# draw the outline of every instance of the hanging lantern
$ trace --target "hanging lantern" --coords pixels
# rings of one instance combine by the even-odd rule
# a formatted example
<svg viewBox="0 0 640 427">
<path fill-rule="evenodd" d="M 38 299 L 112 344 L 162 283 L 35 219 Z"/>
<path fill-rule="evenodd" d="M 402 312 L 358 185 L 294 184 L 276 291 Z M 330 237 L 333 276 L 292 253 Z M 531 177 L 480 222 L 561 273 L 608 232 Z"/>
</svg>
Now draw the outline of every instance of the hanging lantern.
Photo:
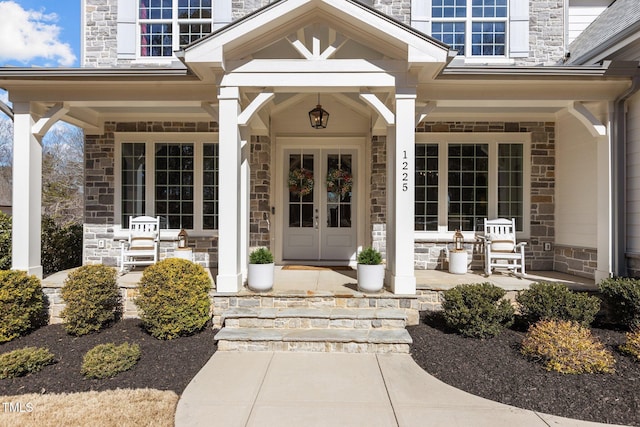
<svg viewBox="0 0 640 427">
<path fill-rule="evenodd" d="M 181 229 L 178 235 L 178 248 L 187 248 L 188 246 L 188 236 L 187 232 L 183 229 Z"/>
<path fill-rule="evenodd" d="M 456 252 L 463 251 L 464 249 L 464 237 L 462 233 L 461 233 L 459 229 L 456 229 L 454 236 L 454 247 Z"/>
<path fill-rule="evenodd" d="M 326 128 L 328 123 L 329 115 L 327 111 L 323 109 L 320 103 L 320 96 L 318 93 L 318 102 L 315 108 L 308 113 L 311 126 L 316 129 Z"/>
</svg>

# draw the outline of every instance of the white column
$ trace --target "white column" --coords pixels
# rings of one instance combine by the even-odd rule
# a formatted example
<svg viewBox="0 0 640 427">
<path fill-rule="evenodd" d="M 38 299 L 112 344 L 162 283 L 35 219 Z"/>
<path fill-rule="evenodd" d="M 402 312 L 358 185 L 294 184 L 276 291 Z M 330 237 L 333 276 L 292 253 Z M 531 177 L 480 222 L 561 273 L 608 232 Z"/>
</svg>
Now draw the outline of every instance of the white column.
<svg viewBox="0 0 640 427">
<path fill-rule="evenodd" d="M 33 135 L 32 130 L 35 120 L 31 113 L 29 103 L 14 104 L 13 174 L 12 225 L 12 269 L 25 271 L 29 274 L 43 278 L 43 269 L 41 263 L 41 241 L 42 149 L 40 141 Z"/>
<path fill-rule="evenodd" d="M 610 131 L 607 136 L 597 138 L 597 228 L 596 232 L 597 246 L 597 265 L 595 275 L 595 281 L 597 285 L 601 280 L 611 277 L 612 273 L 612 234 L 613 230 L 612 225 L 612 179 L 611 158 Z"/>
<path fill-rule="evenodd" d="M 238 292 L 242 286 L 241 257 L 240 253 L 241 243 L 241 182 L 240 175 L 241 153 L 241 141 L 238 123 L 238 116 L 240 112 L 239 91 L 238 87 L 220 87 L 219 92 L 219 177 L 220 181 L 219 192 L 218 269 L 218 273 L 216 283 L 218 292 Z"/>
<path fill-rule="evenodd" d="M 414 186 L 415 156 L 415 90 L 397 93 L 395 100 L 396 107 L 395 118 L 395 125 L 389 128 L 387 139 L 387 174 L 388 178 L 387 193 L 388 208 L 387 231 L 387 268 L 388 272 L 387 277 L 392 292 L 396 294 L 416 294 L 416 281 L 414 269 L 414 212 L 415 190 Z"/>
<path fill-rule="evenodd" d="M 241 126 L 240 130 L 241 144 L 240 192 L 241 204 L 240 216 L 241 220 L 240 225 L 241 229 L 240 232 L 241 237 L 240 244 L 240 263 L 243 283 L 247 278 L 249 243 L 249 235 L 250 195 L 250 130 L 248 126 Z"/>
</svg>

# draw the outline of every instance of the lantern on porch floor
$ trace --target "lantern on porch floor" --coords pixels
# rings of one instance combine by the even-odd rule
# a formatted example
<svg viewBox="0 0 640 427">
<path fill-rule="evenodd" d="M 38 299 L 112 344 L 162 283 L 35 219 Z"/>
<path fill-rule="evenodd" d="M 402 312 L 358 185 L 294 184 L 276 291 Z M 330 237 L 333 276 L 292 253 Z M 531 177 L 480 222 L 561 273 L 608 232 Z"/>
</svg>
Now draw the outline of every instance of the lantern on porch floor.
<svg viewBox="0 0 640 427">
<path fill-rule="evenodd" d="M 454 242 L 453 240 L 454 246 L 454 250 L 457 252 L 463 251 L 465 249 L 464 246 L 464 237 L 462 233 L 461 233 L 459 229 L 456 229 L 454 236 Z"/>
<path fill-rule="evenodd" d="M 178 248 L 182 249 L 188 247 L 188 236 L 187 232 L 183 229 L 182 228 L 178 234 Z"/>
</svg>

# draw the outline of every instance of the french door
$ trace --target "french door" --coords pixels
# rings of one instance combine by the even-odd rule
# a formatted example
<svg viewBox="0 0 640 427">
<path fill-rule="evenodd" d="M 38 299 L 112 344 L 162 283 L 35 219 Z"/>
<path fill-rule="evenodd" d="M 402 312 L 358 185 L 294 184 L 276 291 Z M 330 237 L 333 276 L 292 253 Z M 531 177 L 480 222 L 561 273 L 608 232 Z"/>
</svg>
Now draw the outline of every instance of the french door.
<svg viewBox="0 0 640 427">
<path fill-rule="evenodd" d="M 289 149 L 284 151 L 284 235 L 283 260 L 334 261 L 344 261 L 352 259 L 356 249 L 357 240 L 356 223 L 356 183 L 357 151 L 334 148 L 302 149 Z"/>
</svg>

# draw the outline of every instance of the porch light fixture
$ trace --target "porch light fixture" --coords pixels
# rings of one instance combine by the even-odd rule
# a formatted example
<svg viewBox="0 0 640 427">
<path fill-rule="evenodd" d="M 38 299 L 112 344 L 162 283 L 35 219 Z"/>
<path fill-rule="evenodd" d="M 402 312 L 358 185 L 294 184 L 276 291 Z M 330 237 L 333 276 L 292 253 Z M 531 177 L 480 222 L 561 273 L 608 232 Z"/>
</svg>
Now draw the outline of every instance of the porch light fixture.
<svg viewBox="0 0 640 427">
<path fill-rule="evenodd" d="M 318 93 L 318 102 L 315 108 L 308 112 L 311 126 L 316 129 L 326 128 L 328 123 L 329 115 L 327 111 L 323 109 L 320 103 L 320 96 Z"/>
<path fill-rule="evenodd" d="M 454 236 L 454 249 L 457 253 L 464 250 L 464 237 L 460 230 L 456 229 Z"/>
<path fill-rule="evenodd" d="M 188 247 L 188 236 L 187 232 L 183 229 L 181 229 L 178 235 L 178 248 L 182 249 Z"/>
</svg>

